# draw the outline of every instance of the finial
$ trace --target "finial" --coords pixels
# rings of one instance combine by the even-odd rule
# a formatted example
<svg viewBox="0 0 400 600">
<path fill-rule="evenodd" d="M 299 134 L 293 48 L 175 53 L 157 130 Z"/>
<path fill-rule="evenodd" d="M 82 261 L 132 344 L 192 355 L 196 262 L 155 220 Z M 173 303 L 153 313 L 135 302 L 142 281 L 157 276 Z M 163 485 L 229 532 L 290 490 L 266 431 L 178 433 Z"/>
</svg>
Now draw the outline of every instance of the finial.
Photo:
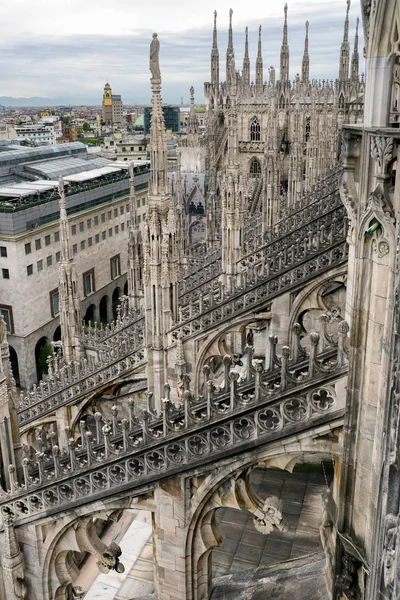
<svg viewBox="0 0 400 600">
<path fill-rule="evenodd" d="M 192 104 L 194 101 L 194 88 L 195 87 L 191 86 L 190 91 L 190 98 Z"/>
<path fill-rule="evenodd" d="M 134 161 L 130 161 L 128 167 L 129 177 L 132 182 L 134 179 Z"/>
<path fill-rule="evenodd" d="M 232 27 L 232 19 L 233 11 L 234 10 L 230 9 L 229 13 L 230 27 Z"/>
<path fill-rule="evenodd" d="M 217 12 L 215 9 L 214 14 L 214 21 L 213 38 L 213 50 L 217 50 Z"/>
<path fill-rule="evenodd" d="M 259 39 L 261 39 L 261 35 L 262 27 L 260 23 L 259 28 Z"/>
<path fill-rule="evenodd" d="M 284 8 L 285 18 L 287 18 L 288 6 L 286 2 Z M 349 1 L 351 0 L 347 0 Z"/>
<path fill-rule="evenodd" d="M 161 76 L 159 64 L 159 55 L 160 43 L 157 36 L 157 33 L 153 33 L 153 37 L 152 41 L 150 45 L 150 70 L 152 75 L 152 79 L 161 80 Z"/>
<path fill-rule="evenodd" d="M 307 20 L 305 24 L 306 28 L 306 35 L 308 35 L 309 27 L 309 21 Z"/>
</svg>

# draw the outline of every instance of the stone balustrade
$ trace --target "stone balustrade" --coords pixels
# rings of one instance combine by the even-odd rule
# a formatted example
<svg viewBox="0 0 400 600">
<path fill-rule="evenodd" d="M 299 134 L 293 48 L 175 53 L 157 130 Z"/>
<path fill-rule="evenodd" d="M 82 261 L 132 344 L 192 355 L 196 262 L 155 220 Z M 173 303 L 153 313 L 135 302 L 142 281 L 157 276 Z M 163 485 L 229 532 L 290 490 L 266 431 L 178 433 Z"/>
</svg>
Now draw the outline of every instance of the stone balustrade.
<svg viewBox="0 0 400 600">
<path fill-rule="evenodd" d="M 340 221 L 332 220 L 330 227 L 321 229 L 297 241 L 288 248 L 284 248 L 270 257 L 261 255 L 254 260 L 248 259 L 237 280 L 232 277 L 231 290 L 227 291 L 220 281 L 215 281 L 205 294 L 198 290 L 187 297 L 187 305 L 180 307 L 178 324 L 171 330 L 175 338 L 180 332 L 184 339 L 222 323 L 235 316 L 266 307 L 267 302 L 288 291 L 303 285 L 320 274 L 347 262 L 348 248 L 346 241 L 347 225 L 344 219 Z"/>
<path fill-rule="evenodd" d="M 181 404 L 172 403 L 169 396 L 170 388 L 166 385 L 161 412 L 151 409 L 151 394 L 148 394 L 148 407 L 139 415 L 135 414 L 134 401 L 130 400 L 127 415 L 123 414 L 118 406 L 113 406 L 111 419 L 106 418 L 99 412 L 94 415 L 95 423 L 93 431 L 87 428 L 85 422 L 81 421 L 79 437 L 76 441 L 68 429 L 68 448 L 59 448 L 56 433 L 50 434 L 42 442 L 42 451 L 34 455 L 28 450 L 22 462 L 22 477 L 18 480 L 14 465 L 10 465 L 10 490 L 0 492 L 0 503 L 2 514 L 12 514 L 17 521 L 34 515 L 58 513 L 75 503 L 85 503 L 105 495 L 128 489 L 136 489 L 145 484 L 223 456 L 259 445 L 342 417 L 344 410 L 344 394 L 337 394 L 336 384 L 346 375 L 348 360 L 346 346 L 348 326 L 344 320 L 338 323 L 337 342 L 332 336 L 324 335 L 323 341 L 317 333 L 310 334 L 310 352 L 306 352 L 300 342 L 300 325 L 294 325 L 294 349 L 283 346 L 281 356 L 276 355 L 277 337 L 270 336 L 269 367 L 264 371 L 263 361 L 252 360 L 252 348 L 248 348 L 249 358 L 247 373 L 244 384 L 238 385 L 239 374 L 233 370 L 230 357 L 224 357 L 225 376 L 224 388 L 218 391 L 210 380 L 208 367 L 204 368 L 205 390 L 203 396 L 195 397 L 190 390 L 190 378 L 183 376 L 184 389 Z M 321 341 L 325 342 L 320 353 Z"/>
<path fill-rule="evenodd" d="M 48 378 L 36 385 L 26 394 L 21 394 L 18 416 L 20 426 L 24 425 L 35 420 L 44 414 L 58 407 L 77 400 L 82 396 L 94 390 L 98 387 L 129 372 L 143 361 L 145 357 L 144 344 L 144 319 L 142 318 L 114 332 L 96 350 L 96 356 L 81 357 L 80 361 L 75 361 L 69 364 L 64 364 L 56 358 L 50 364 Z"/>
</svg>

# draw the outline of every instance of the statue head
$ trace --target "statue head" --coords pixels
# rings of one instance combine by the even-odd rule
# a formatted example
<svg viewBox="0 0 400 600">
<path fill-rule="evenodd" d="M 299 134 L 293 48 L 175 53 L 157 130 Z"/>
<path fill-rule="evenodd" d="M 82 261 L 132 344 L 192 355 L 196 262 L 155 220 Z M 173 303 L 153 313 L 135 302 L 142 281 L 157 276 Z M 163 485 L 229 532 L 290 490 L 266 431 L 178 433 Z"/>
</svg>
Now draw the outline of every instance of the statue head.
<svg viewBox="0 0 400 600">
<path fill-rule="evenodd" d="M 153 33 L 153 39 L 156 38 L 157 38 L 157 33 Z"/>
</svg>

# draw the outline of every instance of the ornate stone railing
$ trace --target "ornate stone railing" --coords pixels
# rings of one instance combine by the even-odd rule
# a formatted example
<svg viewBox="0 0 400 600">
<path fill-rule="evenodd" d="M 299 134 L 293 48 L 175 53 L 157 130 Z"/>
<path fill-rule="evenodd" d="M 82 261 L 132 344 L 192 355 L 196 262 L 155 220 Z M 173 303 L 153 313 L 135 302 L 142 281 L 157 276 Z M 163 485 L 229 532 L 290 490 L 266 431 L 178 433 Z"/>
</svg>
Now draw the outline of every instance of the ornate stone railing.
<svg viewBox="0 0 400 600">
<path fill-rule="evenodd" d="M 265 147 L 265 143 L 261 141 L 240 141 L 239 140 L 238 145 L 239 152 L 246 152 L 257 153 L 264 152 Z"/>
<path fill-rule="evenodd" d="M 323 236 L 324 230 L 328 230 L 331 223 L 336 224 L 345 218 L 345 214 L 338 190 L 337 181 L 339 170 L 338 168 L 331 171 L 327 177 L 323 180 L 286 215 L 284 219 L 280 221 L 271 229 L 262 233 L 261 215 L 253 215 L 251 221 L 246 224 L 244 232 L 244 248 L 243 259 L 240 264 L 241 270 L 245 265 L 244 260 L 248 263 L 254 263 L 261 254 L 269 256 L 276 252 L 294 251 L 293 245 L 298 243 L 299 238 L 307 239 L 310 235 L 317 236 L 319 230 Z M 211 255 L 207 255 L 204 264 L 200 263 L 191 270 L 182 280 L 179 285 L 179 301 L 182 308 L 194 300 L 207 295 L 213 288 L 215 302 L 219 302 L 215 291 L 219 286 L 217 279 L 222 272 L 221 259 L 221 251 L 219 250 Z M 310 196 L 317 198 L 314 202 L 310 201 Z M 253 253 L 255 258 L 250 258 Z"/>
<path fill-rule="evenodd" d="M 253 361 L 250 347 L 248 372 L 244 385 L 238 386 L 239 373 L 231 370 L 230 358 L 225 357 L 226 380 L 222 391 L 217 392 L 212 382 L 208 380 L 209 370 L 205 368 L 205 394 L 195 398 L 190 389 L 190 380 L 188 376 L 183 377 L 184 389 L 181 405 L 172 403 L 169 398 L 169 385 L 166 389 L 160 414 L 150 408 L 150 394 L 148 408 L 139 416 L 135 414 L 134 403 L 130 400 L 128 413 L 124 416 L 116 405 L 112 409 L 112 417 L 106 420 L 101 413 L 94 414 L 95 422 L 93 431 L 87 429 L 85 422 L 81 422 L 80 438 L 76 442 L 71 436 L 68 448 L 58 447 L 55 433 L 43 441 L 42 451 L 33 456 L 30 450 L 22 461 L 22 478 L 18 481 L 14 465 L 9 466 L 11 490 L 1 492 L 0 503 L 2 514 L 12 514 L 18 520 L 42 514 L 57 514 L 73 504 L 90 502 L 105 495 L 139 488 L 147 483 L 241 451 L 341 418 L 344 412 L 345 399 L 336 395 L 335 383 L 346 375 L 347 367 L 346 338 L 349 328 L 344 320 L 338 324 L 337 345 L 325 348 L 319 355 L 317 351 L 321 341 L 317 333 L 310 334 L 310 351 L 308 355 L 300 343 L 300 326 L 296 324 L 294 328 L 295 341 L 292 359 L 288 347 L 283 347 L 281 358 L 276 355 L 277 338 L 270 336 L 269 368 L 264 372 L 263 361 Z"/>
<path fill-rule="evenodd" d="M 53 410 L 58 407 L 75 401 L 106 383 L 127 373 L 144 360 L 144 318 L 129 325 L 105 340 L 102 346 L 96 349 L 96 356 L 90 355 L 70 364 L 59 366 L 55 369 L 51 368 L 47 379 L 34 386 L 27 394 L 21 394 L 18 416 L 20 426 L 24 425 Z"/>
<path fill-rule="evenodd" d="M 261 307 L 265 307 L 268 301 L 288 291 L 302 286 L 308 281 L 322 273 L 346 262 L 348 250 L 346 239 L 347 228 L 343 207 L 340 211 L 341 219 L 330 218 L 330 225 L 317 226 L 304 237 L 296 240 L 297 235 L 293 234 L 292 243 L 288 246 L 280 245 L 278 241 L 276 246 L 266 246 L 254 254 L 247 257 L 241 261 L 242 270 L 238 277 L 239 284 L 236 279 L 232 279 L 231 289 L 228 293 L 220 281 L 214 281 L 205 293 L 198 289 L 180 298 L 179 322 L 172 330 L 175 337 L 179 330 L 184 338 L 194 335 L 250 310 L 255 311 Z"/>
<path fill-rule="evenodd" d="M 118 314 L 117 319 L 110 324 L 105 325 L 95 323 L 93 327 L 84 325 L 81 338 L 85 346 L 94 346 L 100 344 L 102 344 L 120 332 L 125 330 L 132 325 L 139 323 L 140 321 L 144 319 L 144 310 L 133 310 L 121 311 L 121 305 L 117 308 Z"/>
<path fill-rule="evenodd" d="M 320 217 L 329 213 L 343 206 L 340 197 L 338 189 L 338 180 L 340 168 L 334 169 L 322 180 L 293 207 L 287 209 L 285 215 L 270 229 L 263 234 L 261 229 L 253 230 L 253 235 L 245 235 L 245 246 L 244 255 L 249 254 L 258 250 L 262 247 L 282 238 L 292 232 L 297 232 L 302 228 L 311 223 Z"/>
</svg>

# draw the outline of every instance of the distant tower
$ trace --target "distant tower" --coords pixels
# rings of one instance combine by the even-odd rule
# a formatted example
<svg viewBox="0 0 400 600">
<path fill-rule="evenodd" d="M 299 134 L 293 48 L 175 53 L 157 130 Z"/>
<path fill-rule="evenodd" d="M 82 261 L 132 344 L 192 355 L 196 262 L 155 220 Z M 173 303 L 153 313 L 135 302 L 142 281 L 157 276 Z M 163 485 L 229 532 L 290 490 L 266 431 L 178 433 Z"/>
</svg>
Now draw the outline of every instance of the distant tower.
<svg viewBox="0 0 400 600">
<path fill-rule="evenodd" d="M 102 118 L 103 122 L 107 125 L 113 125 L 113 109 L 112 94 L 112 90 L 110 84 L 106 83 L 104 87 L 103 97 L 102 112 Z"/>
</svg>

